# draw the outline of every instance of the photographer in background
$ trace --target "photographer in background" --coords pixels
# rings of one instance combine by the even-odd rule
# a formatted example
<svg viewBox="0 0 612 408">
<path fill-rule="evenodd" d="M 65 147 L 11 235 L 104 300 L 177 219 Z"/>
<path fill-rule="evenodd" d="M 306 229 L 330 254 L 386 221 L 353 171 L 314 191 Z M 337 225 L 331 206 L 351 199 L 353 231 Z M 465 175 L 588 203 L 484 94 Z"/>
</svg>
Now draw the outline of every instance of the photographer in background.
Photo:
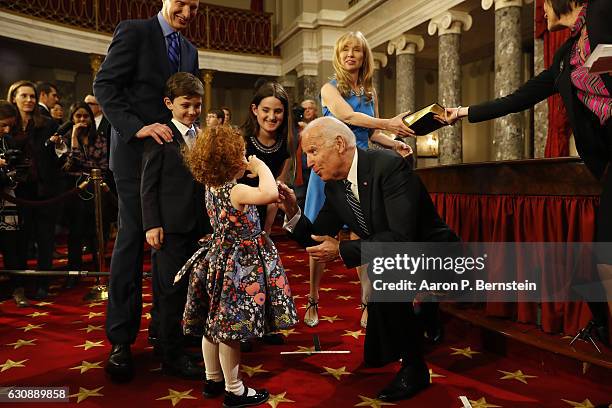
<svg viewBox="0 0 612 408">
<path fill-rule="evenodd" d="M 25 242 L 21 228 L 17 205 L 3 198 L 7 196 L 15 197 L 14 190 L 17 184 L 18 176 L 16 165 L 23 157 L 21 151 L 15 149 L 16 146 L 11 134 L 17 121 L 17 111 L 11 103 L 5 100 L 0 100 L 0 194 L 0 249 L 4 263 L 3 269 L 14 270 L 26 270 L 26 253 Z M 12 295 L 18 307 L 26 307 L 31 305 L 24 294 L 24 280 L 22 276 L 11 274 Z"/>
<path fill-rule="evenodd" d="M 61 178 L 58 148 L 62 143 L 61 137 L 55 134 L 57 127 L 57 123 L 51 119 L 42 115 L 39 110 L 38 96 L 34 82 L 20 80 L 10 86 L 7 95 L 7 99 L 18 111 L 16 125 L 12 134 L 16 147 L 24 153 L 25 158 L 31 161 L 25 180 L 17 185 L 15 192 L 16 196 L 21 199 L 40 202 L 61 194 Z M 57 215 L 57 205 L 52 205 L 37 206 L 23 206 L 20 212 L 21 220 L 28 249 L 30 242 L 35 242 L 37 246 L 37 270 L 51 270 L 54 245 L 54 232 Z M 38 300 L 46 299 L 48 295 L 48 277 L 42 276 L 36 279 L 37 286 L 34 298 Z"/>
</svg>

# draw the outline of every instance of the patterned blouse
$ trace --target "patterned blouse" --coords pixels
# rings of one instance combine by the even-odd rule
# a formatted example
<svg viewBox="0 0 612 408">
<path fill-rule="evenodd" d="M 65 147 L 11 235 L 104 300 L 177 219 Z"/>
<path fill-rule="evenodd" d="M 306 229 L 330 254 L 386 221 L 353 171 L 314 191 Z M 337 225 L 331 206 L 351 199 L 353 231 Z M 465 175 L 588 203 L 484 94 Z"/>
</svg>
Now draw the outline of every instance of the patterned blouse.
<svg viewBox="0 0 612 408">
<path fill-rule="evenodd" d="M 571 29 L 571 37 L 579 36 L 571 52 L 570 59 L 570 63 L 572 67 L 571 76 L 572 83 L 576 89 L 578 99 L 590 110 L 597 116 L 602 126 L 607 122 L 612 115 L 612 98 L 601 77 L 599 74 L 591 74 L 584 64 L 590 55 L 592 50 L 591 49 L 586 24 L 586 17 L 588 4 L 586 1 L 574 25 Z"/>
<path fill-rule="evenodd" d="M 71 147 L 68 157 L 70 162 L 68 171 L 70 172 L 89 171 L 94 168 L 98 168 L 104 170 L 108 170 L 107 149 L 107 142 L 104 136 L 96 133 L 95 137 L 91 136 L 88 145 L 84 145 L 80 144 L 79 147 Z"/>
</svg>

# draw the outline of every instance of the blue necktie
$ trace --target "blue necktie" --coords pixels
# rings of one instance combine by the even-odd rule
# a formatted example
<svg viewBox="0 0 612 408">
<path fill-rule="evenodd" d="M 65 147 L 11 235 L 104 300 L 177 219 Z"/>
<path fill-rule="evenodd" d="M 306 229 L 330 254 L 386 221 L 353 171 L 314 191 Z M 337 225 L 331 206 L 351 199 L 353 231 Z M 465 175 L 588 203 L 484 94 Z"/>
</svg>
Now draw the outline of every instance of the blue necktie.
<svg viewBox="0 0 612 408">
<path fill-rule="evenodd" d="M 188 147 L 190 149 L 192 148 L 195 142 L 196 136 L 195 132 L 193 129 L 189 129 L 186 133 L 186 140 L 185 140 Z"/>
<path fill-rule="evenodd" d="M 167 36 L 169 40 L 168 45 L 168 56 L 172 71 L 172 72 L 177 73 L 180 69 L 180 48 L 179 35 L 176 31 Z"/>
<path fill-rule="evenodd" d="M 362 209 L 359 202 L 350 188 L 352 183 L 348 180 L 343 180 L 345 188 L 345 193 L 348 203 L 351 208 L 362 231 L 362 232 L 369 236 L 370 234 L 366 224 Z"/>
</svg>

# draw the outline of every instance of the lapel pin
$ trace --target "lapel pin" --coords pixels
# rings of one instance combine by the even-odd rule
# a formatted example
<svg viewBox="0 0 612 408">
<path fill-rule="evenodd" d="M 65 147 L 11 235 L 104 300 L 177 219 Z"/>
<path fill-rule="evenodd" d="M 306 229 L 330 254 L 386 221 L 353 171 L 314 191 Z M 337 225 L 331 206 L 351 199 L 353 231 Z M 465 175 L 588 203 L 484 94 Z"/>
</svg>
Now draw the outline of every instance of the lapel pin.
<svg viewBox="0 0 612 408">
<path fill-rule="evenodd" d="M 363 184 L 365 186 L 369 185 L 368 184 L 367 181 L 364 181 Z"/>
</svg>

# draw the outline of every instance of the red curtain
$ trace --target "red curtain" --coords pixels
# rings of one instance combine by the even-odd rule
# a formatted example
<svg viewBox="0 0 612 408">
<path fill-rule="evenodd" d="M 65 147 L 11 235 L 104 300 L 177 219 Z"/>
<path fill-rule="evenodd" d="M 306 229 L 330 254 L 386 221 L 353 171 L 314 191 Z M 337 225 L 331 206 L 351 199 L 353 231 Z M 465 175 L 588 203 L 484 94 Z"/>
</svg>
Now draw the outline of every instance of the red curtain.
<svg viewBox="0 0 612 408">
<path fill-rule="evenodd" d="M 548 99 L 548 127 L 547 140 L 545 148 L 545 157 L 560 157 L 569 155 L 569 138 L 571 130 L 566 114 L 565 107 L 559 94 L 556 94 Z M 544 48 L 544 64 L 546 68 L 550 67 L 554 54 L 558 47 L 564 43 L 569 37 L 569 30 L 565 30 L 553 32 L 547 31 L 547 24 L 544 15 L 543 4 L 544 0 L 537 0 L 535 12 L 535 38 L 543 38 Z"/>
<path fill-rule="evenodd" d="M 470 242 L 588 242 L 593 241 L 595 230 L 595 212 L 599 201 L 599 197 L 479 195 L 438 193 L 432 193 L 431 197 L 439 213 L 452 229 L 457 232 L 464 241 Z M 582 302 L 568 302 L 566 303 L 542 303 L 541 323 L 543 331 L 551 333 L 573 333 L 586 324 L 590 318 L 590 313 L 586 304 Z M 521 303 L 486 303 L 486 311 L 488 315 L 515 319 L 519 322 L 537 324 L 537 304 L 523 302 Z"/>
</svg>

